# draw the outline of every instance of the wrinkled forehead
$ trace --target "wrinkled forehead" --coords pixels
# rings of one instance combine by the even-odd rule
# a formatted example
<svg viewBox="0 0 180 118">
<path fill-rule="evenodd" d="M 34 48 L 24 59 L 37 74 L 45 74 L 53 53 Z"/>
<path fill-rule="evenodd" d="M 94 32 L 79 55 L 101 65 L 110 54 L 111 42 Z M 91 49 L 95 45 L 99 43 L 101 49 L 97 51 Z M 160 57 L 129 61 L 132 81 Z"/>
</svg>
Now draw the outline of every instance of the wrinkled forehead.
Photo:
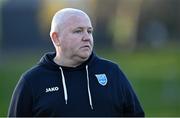
<svg viewBox="0 0 180 118">
<path fill-rule="evenodd" d="M 71 14 L 66 17 L 65 18 L 63 25 L 67 27 L 69 26 L 70 27 L 92 27 L 90 19 L 87 15 L 83 14 Z"/>
</svg>

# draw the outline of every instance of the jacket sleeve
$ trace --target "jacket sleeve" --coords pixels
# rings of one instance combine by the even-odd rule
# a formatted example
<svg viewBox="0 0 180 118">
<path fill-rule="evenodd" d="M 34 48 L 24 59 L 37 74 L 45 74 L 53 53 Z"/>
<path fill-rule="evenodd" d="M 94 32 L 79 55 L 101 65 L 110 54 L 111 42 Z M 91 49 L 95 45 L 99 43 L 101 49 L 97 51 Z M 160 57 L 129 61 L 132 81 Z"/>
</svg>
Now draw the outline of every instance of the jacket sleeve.
<svg viewBox="0 0 180 118">
<path fill-rule="evenodd" d="M 120 86 L 119 86 L 123 95 L 122 94 L 123 98 L 123 116 L 124 116 L 133 117 L 131 116 L 144 117 L 145 115 L 145 114 L 136 95 L 130 83 L 127 79 L 125 75 L 123 73 L 119 68 L 118 66 L 118 74 L 119 82 Z"/>
<path fill-rule="evenodd" d="M 23 75 L 16 86 L 15 91 L 14 89 L 13 95 L 11 99 L 11 102 L 9 107 L 8 116 L 11 117 L 27 116 L 32 116 L 32 93 L 25 77 Z"/>
</svg>

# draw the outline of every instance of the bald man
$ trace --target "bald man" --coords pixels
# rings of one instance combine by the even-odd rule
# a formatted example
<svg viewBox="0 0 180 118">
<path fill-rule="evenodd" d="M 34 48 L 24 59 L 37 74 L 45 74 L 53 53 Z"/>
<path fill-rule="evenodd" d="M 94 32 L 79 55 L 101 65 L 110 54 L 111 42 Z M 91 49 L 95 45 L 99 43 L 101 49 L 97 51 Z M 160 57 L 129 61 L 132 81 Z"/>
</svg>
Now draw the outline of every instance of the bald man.
<svg viewBox="0 0 180 118">
<path fill-rule="evenodd" d="M 97 57 L 93 51 L 93 35 L 92 37 L 93 28 L 89 16 L 81 10 L 70 8 L 66 8 L 57 12 L 53 17 L 51 27 L 50 36 L 55 48 L 55 52 L 47 53 L 43 56 L 38 64 L 34 67 L 30 69 L 22 75 L 14 91 L 9 109 L 8 116 L 32 116 L 30 117 L 45 116 L 51 117 L 58 116 L 106 116 L 144 116 L 144 112 L 133 89 L 125 76 L 118 66 L 118 65 L 110 61 Z"/>
</svg>

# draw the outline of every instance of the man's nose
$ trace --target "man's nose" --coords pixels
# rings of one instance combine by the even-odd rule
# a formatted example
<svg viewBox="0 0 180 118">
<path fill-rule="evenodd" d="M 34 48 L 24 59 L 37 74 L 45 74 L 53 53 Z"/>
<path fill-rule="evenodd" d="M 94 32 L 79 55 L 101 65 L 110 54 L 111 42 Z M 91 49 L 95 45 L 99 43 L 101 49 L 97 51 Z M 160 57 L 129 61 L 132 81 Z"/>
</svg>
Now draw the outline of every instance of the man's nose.
<svg viewBox="0 0 180 118">
<path fill-rule="evenodd" d="M 84 32 L 83 38 L 81 38 L 85 41 L 89 41 L 91 36 L 92 35 L 87 32 Z"/>
</svg>

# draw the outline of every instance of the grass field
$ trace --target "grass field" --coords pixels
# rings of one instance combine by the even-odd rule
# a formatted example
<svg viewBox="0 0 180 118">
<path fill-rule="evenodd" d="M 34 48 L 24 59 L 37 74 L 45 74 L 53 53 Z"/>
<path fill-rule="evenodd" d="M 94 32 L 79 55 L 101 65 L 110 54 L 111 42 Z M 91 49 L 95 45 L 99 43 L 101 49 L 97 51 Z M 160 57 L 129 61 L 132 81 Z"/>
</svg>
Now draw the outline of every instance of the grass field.
<svg viewBox="0 0 180 118">
<path fill-rule="evenodd" d="M 100 55 L 106 58 L 114 61 L 118 63 L 121 68 L 125 73 L 129 79 L 139 98 L 147 116 L 180 116 L 180 93 L 179 95 L 180 87 L 180 51 L 177 49 L 166 49 L 164 50 L 145 50 L 137 51 L 133 53 L 121 52 L 110 51 L 105 53 L 105 51 L 98 51 L 98 55 Z M 32 66 L 36 64 L 40 57 L 40 54 L 32 56 L 32 54 L 28 54 L 26 55 L 17 55 L 21 57 L 17 57 L 16 55 L 7 56 L 5 59 L 0 57 L 0 59 L 3 59 L 0 64 L 0 116 L 6 116 L 12 92 L 22 72 L 23 72 Z"/>
</svg>

